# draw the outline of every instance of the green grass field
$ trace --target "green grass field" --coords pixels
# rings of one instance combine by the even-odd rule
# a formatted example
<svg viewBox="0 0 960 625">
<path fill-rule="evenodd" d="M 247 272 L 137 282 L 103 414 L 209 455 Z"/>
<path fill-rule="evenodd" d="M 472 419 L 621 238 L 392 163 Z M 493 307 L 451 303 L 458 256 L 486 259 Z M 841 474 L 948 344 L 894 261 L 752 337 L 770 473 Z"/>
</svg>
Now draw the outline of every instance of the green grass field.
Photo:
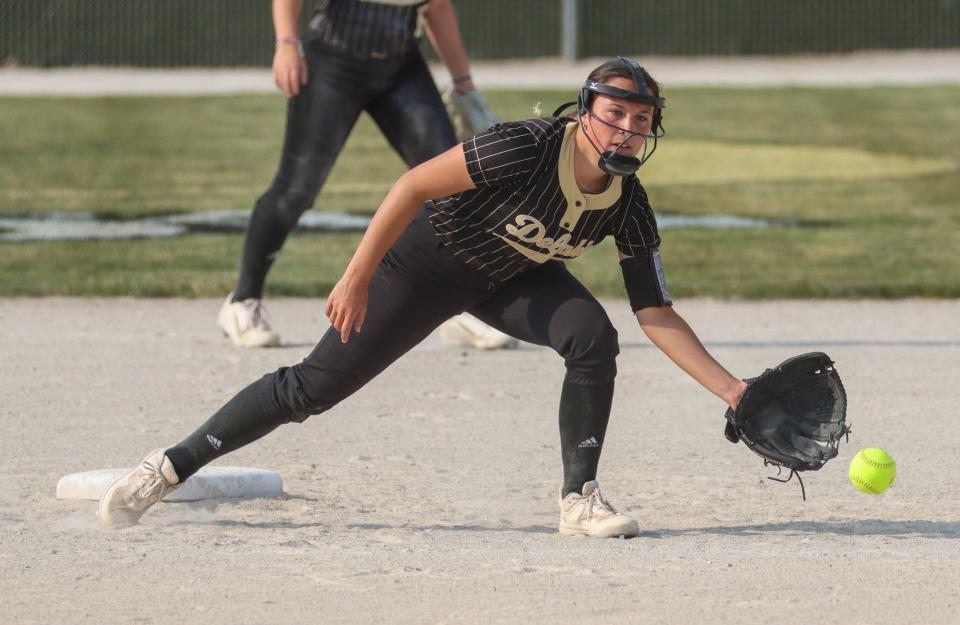
<svg viewBox="0 0 960 625">
<path fill-rule="evenodd" d="M 786 220 L 788 228 L 721 230 L 664 230 L 662 250 L 671 292 L 677 297 L 698 295 L 723 298 L 892 297 L 960 297 L 960 87 L 886 88 L 863 89 L 670 89 L 665 123 L 669 134 L 641 175 L 657 212 L 690 215 L 721 214 Z M 218 209 L 247 209 L 268 184 L 277 165 L 286 108 L 280 95 L 200 97 L 0 98 L 0 215 L 80 210 L 118 219 Z M 242 239 L 240 234 L 197 234 L 178 238 L 122 241 L 0 242 L 0 296 L 48 295 L 221 296 L 231 289 Z M 363 119 L 352 135 L 314 209 L 370 214 L 404 167 L 369 120 Z M 324 296 L 337 278 L 359 238 L 356 234 L 300 234 L 290 238 L 268 281 L 267 294 Z M 607 242 L 569 265 L 599 296 L 623 296 L 614 247 Z M 529 118 L 537 102 L 548 112 L 571 95 L 563 92 L 491 91 L 486 96 L 504 119 Z"/>
</svg>

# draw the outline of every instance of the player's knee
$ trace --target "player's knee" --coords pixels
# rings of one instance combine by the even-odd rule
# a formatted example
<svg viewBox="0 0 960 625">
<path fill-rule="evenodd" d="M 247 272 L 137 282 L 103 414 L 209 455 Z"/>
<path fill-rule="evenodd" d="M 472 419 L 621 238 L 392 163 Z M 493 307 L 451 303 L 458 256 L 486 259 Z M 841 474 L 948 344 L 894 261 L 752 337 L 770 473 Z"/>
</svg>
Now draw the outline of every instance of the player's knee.
<svg viewBox="0 0 960 625">
<path fill-rule="evenodd" d="M 272 225 L 281 227 L 288 232 L 296 226 L 301 216 L 313 203 L 315 195 L 310 190 L 282 185 L 275 185 L 260 197 L 256 202 L 252 219 L 259 223 L 268 223 Z"/>
<path fill-rule="evenodd" d="M 267 375 L 264 379 L 269 381 L 262 402 L 269 407 L 286 422 L 303 423 L 309 416 L 321 413 L 333 406 L 323 402 L 310 388 L 296 367 L 282 367 L 275 372 Z"/>
<path fill-rule="evenodd" d="M 591 324 L 582 324 L 568 342 L 566 352 L 563 354 L 567 371 L 565 380 L 584 385 L 597 385 L 611 383 L 616 376 L 616 358 L 619 353 L 618 333 L 605 315 Z"/>
</svg>

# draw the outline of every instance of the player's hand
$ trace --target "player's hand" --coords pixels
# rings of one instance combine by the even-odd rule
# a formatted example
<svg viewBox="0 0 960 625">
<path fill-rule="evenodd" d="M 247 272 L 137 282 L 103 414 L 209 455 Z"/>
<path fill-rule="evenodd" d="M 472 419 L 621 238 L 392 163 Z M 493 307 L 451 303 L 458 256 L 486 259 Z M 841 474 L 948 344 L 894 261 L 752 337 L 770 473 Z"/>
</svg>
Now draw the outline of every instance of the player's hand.
<svg viewBox="0 0 960 625">
<path fill-rule="evenodd" d="M 340 333 L 342 343 L 347 343 L 352 331 L 360 332 L 366 315 L 368 299 L 368 285 L 366 281 L 357 281 L 344 275 L 338 282 L 329 295 L 325 312 L 334 328 Z"/>
<path fill-rule="evenodd" d="M 736 410 L 737 407 L 748 385 L 744 380 L 737 380 L 734 387 L 730 390 L 726 401 L 732 410 Z"/>
<path fill-rule="evenodd" d="M 298 94 L 301 86 L 307 84 L 307 66 L 305 58 L 301 55 L 299 46 L 291 44 L 285 44 L 276 49 L 273 64 L 274 81 L 278 88 L 289 98 Z"/>
</svg>

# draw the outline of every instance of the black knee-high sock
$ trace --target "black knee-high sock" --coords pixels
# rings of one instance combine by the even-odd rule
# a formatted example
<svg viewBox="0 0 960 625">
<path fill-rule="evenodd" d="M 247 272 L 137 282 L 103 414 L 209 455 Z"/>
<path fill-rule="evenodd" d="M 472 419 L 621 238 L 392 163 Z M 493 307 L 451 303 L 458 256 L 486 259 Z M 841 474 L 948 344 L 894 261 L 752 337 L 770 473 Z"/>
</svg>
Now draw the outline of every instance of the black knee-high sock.
<svg viewBox="0 0 960 625">
<path fill-rule="evenodd" d="M 584 483 L 595 479 L 611 408 L 614 388 L 613 382 L 597 386 L 587 386 L 565 381 L 562 389 L 559 413 L 559 420 L 564 479 L 563 496 L 573 492 L 581 493 Z"/>
<path fill-rule="evenodd" d="M 166 450 L 166 455 L 172 463 L 181 483 L 206 464 L 219 457 L 261 438 L 286 421 L 273 417 L 263 410 L 260 401 L 260 392 L 271 379 L 268 375 L 243 389 L 212 416 L 203 425 L 177 445 Z"/>
<path fill-rule="evenodd" d="M 274 214 L 276 210 L 271 208 L 265 200 L 261 200 L 254 209 L 246 231 L 238 279 L 232 300 L 239 301 L 250 298 L 261 299 L 267 274 L 293 226 Z"/>
</svg>

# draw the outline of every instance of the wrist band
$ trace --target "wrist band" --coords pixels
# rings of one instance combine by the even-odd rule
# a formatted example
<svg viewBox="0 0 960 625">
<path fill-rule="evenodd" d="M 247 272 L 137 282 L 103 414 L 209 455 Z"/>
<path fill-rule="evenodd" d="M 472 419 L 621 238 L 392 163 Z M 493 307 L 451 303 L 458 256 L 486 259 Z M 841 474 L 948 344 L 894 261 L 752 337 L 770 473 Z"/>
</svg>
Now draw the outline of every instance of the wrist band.
<svg viewBox="0 0 960 625">
<path fill-rule="evenodd" d="M 299 37 L 293 36 L 287 36 L 275 39 L 275 49 L 278 49 L 283 46 L 289 44 L 295 44 L 301 56 L 305 55 L 304 54 L 302 43 Z"/>
<path fill-rule="evenodd" d="M 452 78 L 453 83 L 458 84 L 456 83 L 461 83 L 471 81 L 472 79 L 470 74 L 469 74 L 461 76 Z"/>
</svg>

